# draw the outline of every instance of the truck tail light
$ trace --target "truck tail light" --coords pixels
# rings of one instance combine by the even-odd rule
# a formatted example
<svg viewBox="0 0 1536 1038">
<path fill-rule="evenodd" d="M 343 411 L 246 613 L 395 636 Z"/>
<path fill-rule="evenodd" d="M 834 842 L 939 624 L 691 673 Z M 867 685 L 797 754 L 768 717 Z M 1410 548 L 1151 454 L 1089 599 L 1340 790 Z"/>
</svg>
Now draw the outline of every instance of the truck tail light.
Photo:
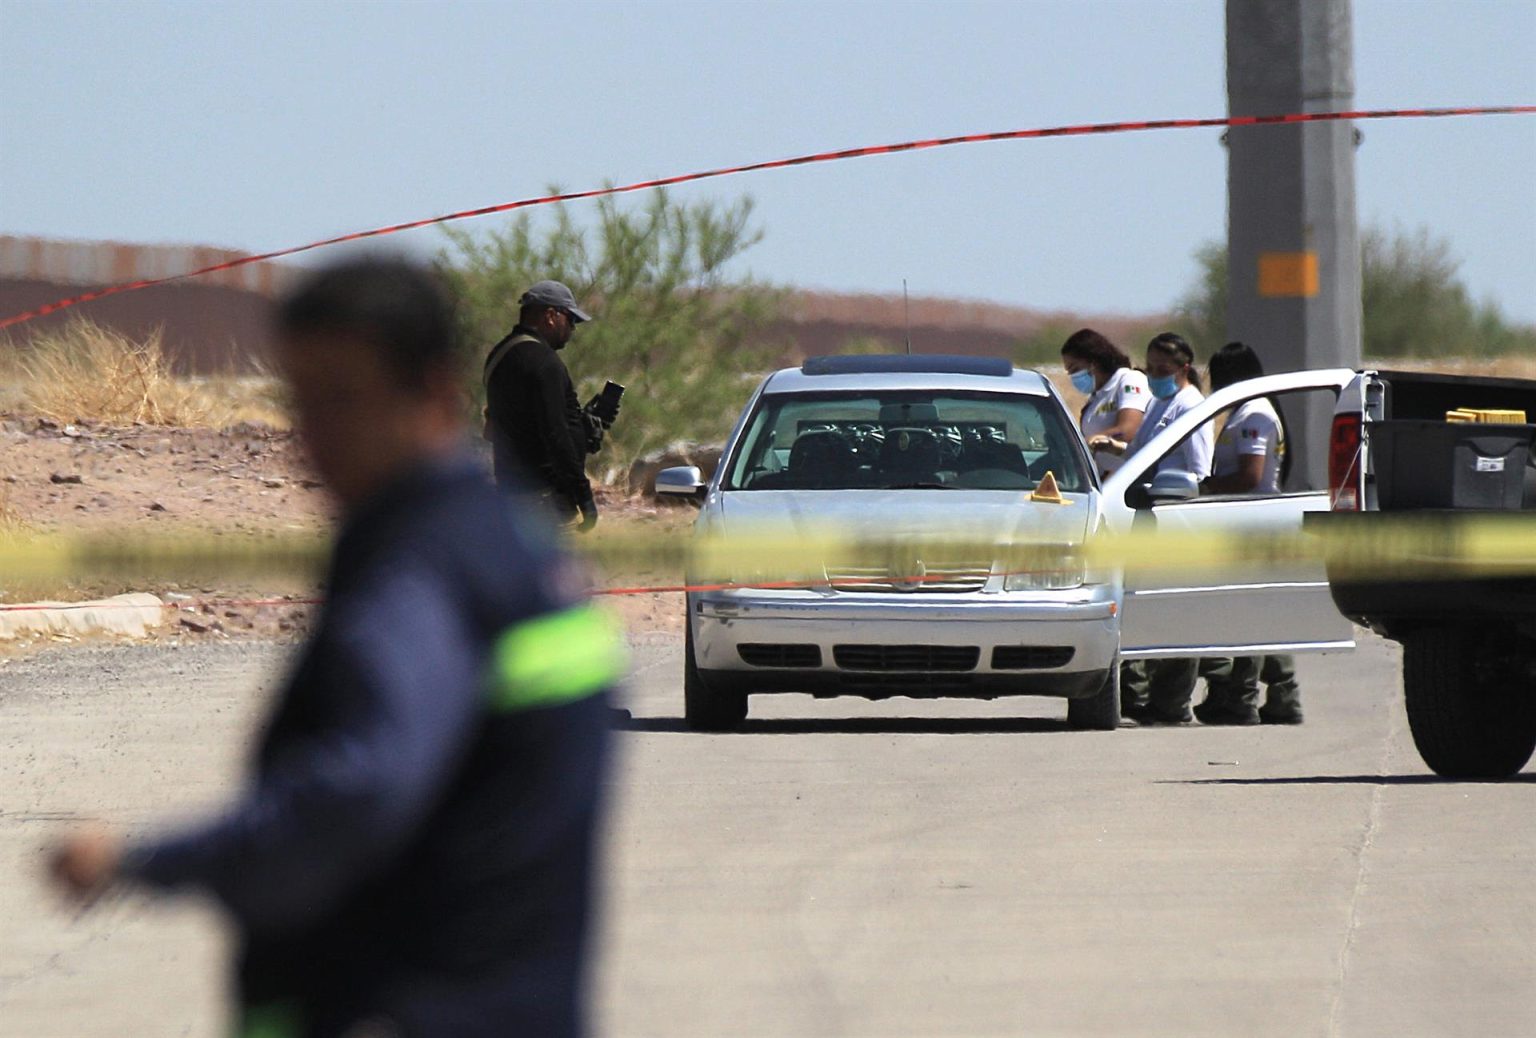
<svg viewBox="0 0 1536 1038">
<path fill-rule="evenodd" d="M 1330 508 L 1336 511 L 1358 511 L 1361 507 L 1359 496 L 1362 477 L 1362 421 L 1360 412 L 1346 412 L 1334 415 L 1330 435 L 1329 464 Z"/>
</svg>

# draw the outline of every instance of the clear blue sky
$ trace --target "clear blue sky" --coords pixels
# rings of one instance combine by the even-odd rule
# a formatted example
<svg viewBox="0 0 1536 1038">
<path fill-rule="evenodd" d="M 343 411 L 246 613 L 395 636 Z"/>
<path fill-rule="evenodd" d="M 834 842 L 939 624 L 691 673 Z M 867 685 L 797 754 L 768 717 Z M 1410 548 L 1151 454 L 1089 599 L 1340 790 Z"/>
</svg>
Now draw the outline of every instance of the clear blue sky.
<svg viewBox="0 0 1536 1038">
<path fill-rule="evenodd" d="M 219 2 L 0 0 L 0 233 L 220 245 L 263 252 L 342 232 L 539 194 L 548 183 L 578 188 L 827 149 L 941 135 L 1121 119 L 1218 116 L 1225 113 L 1223 0 L 1042 0 L 1006 3 L 704 2 Z M 786 285 L 895 293 L 905 277 L 916 294 L 979 298 L 1035 307 L 1135 313 L 1164 309 L 1192 282 L 1194 247 L 1225 234 L 1224 154 L 1214 129 L 968 146 L 715 180 L 678 190 L 687 198 L 754 196 L 767 237 L 743 262 L 754 275 Z M 1356 180 L 1361 220 L 1430 230 L 1451 240 L 1470 289 L 1523 321 L 1536 321 L 1536 116 L 1365 123 Z M 1357 108 L 1536 103 L 1536 0 L 1354 0 Z M 428 230 L 402 243 L 417 251 L 439 248 L 442 236 Z"/>
</svg>

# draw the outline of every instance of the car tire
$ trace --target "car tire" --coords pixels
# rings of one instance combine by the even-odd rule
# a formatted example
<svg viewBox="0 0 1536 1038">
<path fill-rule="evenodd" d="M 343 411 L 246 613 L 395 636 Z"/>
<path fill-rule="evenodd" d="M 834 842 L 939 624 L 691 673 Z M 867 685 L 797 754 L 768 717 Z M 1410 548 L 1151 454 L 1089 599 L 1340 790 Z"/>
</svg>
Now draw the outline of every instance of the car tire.
<svg viewBox="0 0 1536 1038">
<path fill-rule="evenodd" d="M 1536 690 L 1524 686 L 1520 672 L 1512 666 L 1489 672 L 1485 665 L 1495 647 L 1486 644 L 1486 638 L 1466 629 L 1444 628 L 1418 631 L 1404 640 L 1403 673 L 1406 712 L 1414 742 L 1424 762 L 1436 773 L 1447 778 L 1484 779 L 1505 778 L 1517 774 L 1536 750 Z"/>
<path fill-rule="evenodd" d="M 1117 658 L 1107 670 L 1102 686 L 1090 696 L 1068 700 L 1068 723 L 1071 728 L 1089 730 L 1113 730 L 1119 727 L 1121 716 L 1120 675 L 1120 664 Z"/>
<path fill-rule="evenodd" d="M 690 617 L 685 616 L 684 677 L 684 695 L 685 721 L 688 727 L 696 731 L 716 732 L 729 731 L 738 729 L 748 714 L 748 698 L 745 693 L 718 689 L 706 684 L 696 665 Z"/>
</svg>

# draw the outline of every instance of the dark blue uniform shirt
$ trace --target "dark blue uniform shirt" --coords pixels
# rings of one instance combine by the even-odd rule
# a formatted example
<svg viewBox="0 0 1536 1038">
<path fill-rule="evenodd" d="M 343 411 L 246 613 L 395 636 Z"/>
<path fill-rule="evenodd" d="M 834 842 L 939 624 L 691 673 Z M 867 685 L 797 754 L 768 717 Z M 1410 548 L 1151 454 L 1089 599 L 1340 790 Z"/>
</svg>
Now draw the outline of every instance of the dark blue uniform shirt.
<svg viewBox="0 0 1536 1038">
<path fill-rule="evenodd" d="M 158 886 L 207 888 L 232 911 L 244 938 L 238 977 L 249 1029 L 265 1034 L 332 1035 L 373 1016 L 389 1020 L 406 1036 L 572 1035 L 581 1031 L 579 1008 L 593 868 L 593 840 L 604 770 L 608 715 L 604 695 L 623 670 L 622 635 L 604 614 L 583 600 L 579 580 L 534 511 L 492 487 L 471 460 L 457 458 L 425 465 L 397 480 L 348 520 L 336 545 L 318 625 L 260 738 L 245 793 L 221 819 L 130 852 L 130 874 Z"/>
</svg>

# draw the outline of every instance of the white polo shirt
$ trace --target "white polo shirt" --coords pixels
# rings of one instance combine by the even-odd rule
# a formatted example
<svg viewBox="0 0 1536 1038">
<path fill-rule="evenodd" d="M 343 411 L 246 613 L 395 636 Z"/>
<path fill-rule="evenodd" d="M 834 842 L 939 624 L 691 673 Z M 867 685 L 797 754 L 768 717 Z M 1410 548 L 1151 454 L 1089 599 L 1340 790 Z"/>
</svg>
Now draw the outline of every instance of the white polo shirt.
<svg viewBox="0 0 1536 1038">
<path fill-rule="evenodd" d="M 1263 455 L 1265 459 L 1261 481 L 1250 493 L 1257 494 L 1276 494 L 1280 492 L 1279 477 L 1286 447 L 1279 417 L 1269 400 L 1261 397 L 1246 402 L 1233 411 L 1215 443 L 1212 474 L 1219 477 L 1236 474 L 1242 456 Z"/>
<path fill-rule="evenodd" d="M 1085 440 L 1105 432 L 1116 424 L 1118 412 L 1127 409 L 1145 412 L 1152 401 L 1145 374 L 1129 367 L 1116 369 L 1103 385 L 1090 395 L 1081 416 L 1080 425 Z M 1104 451 L 1095 451 L 1094 461 L 1102 477 L 1106 476 L 1123 464 L 1123 457 Z"/>
<path fill-rule="evenodd" d="M 1198 405 L 1205 397 L 1195 385 L 1189 384 L 1172 397 L 1153 401 L 1135 438 L 1128 447 L 1127 455 L 1134 454 L 1159 432 L 1184 413 Z M 1176 449 L 1164 457 L 1158 466 L 1150 474 L 1164 470 L 1181 470 L 1192 472 L 1201 481 L 1211 474 L 1213 439 L 1212 422 L 1206 421 Z"/>
</svg>

